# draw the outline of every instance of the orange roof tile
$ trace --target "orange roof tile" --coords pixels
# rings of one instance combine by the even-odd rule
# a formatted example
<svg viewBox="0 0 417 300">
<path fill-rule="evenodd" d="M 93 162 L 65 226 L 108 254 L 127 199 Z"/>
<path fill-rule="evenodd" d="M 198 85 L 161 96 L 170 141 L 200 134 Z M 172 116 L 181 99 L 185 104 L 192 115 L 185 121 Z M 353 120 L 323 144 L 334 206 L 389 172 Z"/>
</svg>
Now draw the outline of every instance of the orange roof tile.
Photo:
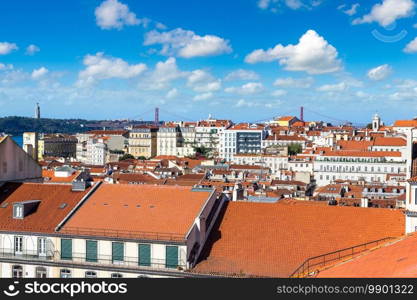
<svg viewBox="0 0 417 300">
<path fill-rule="evenodd" d="M 403 138 L 389 137 L 376 137 L 374 141 L 374 146 L 405 146 L 407 145 L 407 141 Z"/>
<path fill-rule="evenodd" d="M 214 228 L 204 252 L 203 260 L 196 267 L 194 272 L 247 276 L 287 277 L 299 267 L 307 258 L 390 236 L 400 236 L 404 233 L 405 219 L 403 213 L 399 210 L 313 205 L 286 205 L 259 203 L 237 202 L 228 202 L 225 208 L 223 217 L 217 228 Z"/>
<path fill-rule="evenodd" d="M 395 120 L 394 127 L 417 127 L 417 120 L 397 120 L 396 122 Z"/>
<path fill-rule="evenodd" d="M 192 191 L 191 187 L 167 186 L 139 185 L 111 184 L 105 184 L 99 187 L 96 191 L 65 225 L 62 229 L 61 233 L 71 233 L 84 231 L 83 235 L 92 236 L 98 236 L 103 235 L 106 229 L 108 236 L 143 238 L 145 233 L 152 234 L 149 239 L 164 239 L 163 235 L 158 238 L 154 233 L 173 235 L 178 239 L 183 240 L 198 214 L 210 195 L 212 191 Z"/>
<path fill-rule="evenodd" d="M 48 184 L 24 183 L 7 183 L 0 188 L 0 202 L 2 206 L 6 203 L 9 204 L 4 208 L 0 208 L 0 231 L 31 232 L 54 233 L 56 227 L 69 213 L 81 199 L 85 196 L 89 189 L 84 192 L 73 192 L 70 185 Z M 41 201 L 35 212 L 27 216 L 23 219 L 13 219 L 13 203 L 27 201 L 29 200 L 39 200 Z M 59 208 L 62 203 L 68 204 L 63 209 Z"/>
<path fill-rule="evenodd" d="M 322 277 L 329 278 L 333 277 L 344 278 L 371 278 L 404 277 L 413 278 L 417 277 L 417 257 L 415 254 L 417 250 L 417 235 L 413 233 L 413 235 L 389 245 L 383 247 L 366 253 L 349 261 L 336 265 L 326 270 L 321 271 L 317 277 Z"/>
<path fill-rule="evenodd" d="M 397 151 L 351 151 L 345 150 L 347 151 L 340 150 L 342 151 L 332 151 L 326 152 L 322 155 L 327 156 L 343 156 L 362 157 L 401 157 L 401 152 Z"/>
</svg>

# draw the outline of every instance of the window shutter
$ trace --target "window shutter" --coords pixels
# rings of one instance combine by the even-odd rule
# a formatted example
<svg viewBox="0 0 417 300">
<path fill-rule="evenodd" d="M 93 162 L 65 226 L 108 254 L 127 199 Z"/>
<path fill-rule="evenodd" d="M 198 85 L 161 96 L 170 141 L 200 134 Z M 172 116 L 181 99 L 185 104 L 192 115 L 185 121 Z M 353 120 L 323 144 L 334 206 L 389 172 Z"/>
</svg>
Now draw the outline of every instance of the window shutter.
<svg viewBox="0 0 417 300">
<path fill-rule="evenodd" d="M 68 260 L 72 260 L 72 239 L 61 239 L 61 259 Z"/>
<path fill-rule="evenodd" d="M 166 268 L 176 268 L 178 265 L 178 247 L 176 246 L 166 246 Z"/>
<path fill-rule="evenodd" d="M 91 262 L 97 262 L 97 241 L 89 240 L 87 240 L 86 243 L 86 261 Z"/>
<path fill-rule="evenodd" d="M 112 245 L 112 258 L 113 262 L 116 261 L 123 261 L 124 259 L 124 244 L 121 242 L 113 242 Z"/>
<path fill-rule="evenodd" d="M 151 266 L 151 252 L 150 245 L 148 244 L 139 244 L 139 265 L 142 266 Z"/>
</svg>

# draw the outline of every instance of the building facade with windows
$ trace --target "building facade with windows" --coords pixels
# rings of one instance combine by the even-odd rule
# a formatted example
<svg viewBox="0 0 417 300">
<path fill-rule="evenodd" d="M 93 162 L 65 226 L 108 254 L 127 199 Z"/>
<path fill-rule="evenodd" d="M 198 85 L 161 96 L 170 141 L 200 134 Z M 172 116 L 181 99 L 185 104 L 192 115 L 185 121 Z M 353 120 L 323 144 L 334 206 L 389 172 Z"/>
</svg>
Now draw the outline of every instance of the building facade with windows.
<svg viewBox="0 0 417 300">
<path fill-rule="evenodd" d="M 392 174 L 407 174 L 407 160 L 402 156 L 401 152 L 393 151 L 384 152 L 382 151 L 331 151 L 326 152 L 315 158 L 313 167 L 314 173 L 314 177 L 318 186 L 325 186 L 337 180 L 350 180 L 372 182 L 387 183 Z"/>
<path fill-rule="evenodd" d="M 128 153 L 136 157 L 142 157 L 149 158 L 153 157 L 157 155 L 157 135 L 158 129 L 156 126 L 148 125 L 142 125 L 140 126 L 136 126 L 132 128 L 129 132 L 129 144 Z"/>
<path fill-rule="evenodd" d="M 20 185 L 9 183 L 5 187 L 7 192 L 1 194 L 0 211 L 0 250 L 0 276 L 9 278 L 36 277 L 88 278 L 101 277 L 181 277 L 194 276 L 186 271 L 195 265 L 210 232 L 222 207 L 224 198 L 213 189 L 202 189 L 187 187 L 146 186 L 97 184 L 77 192 L 72 185 L 26 184 Z"/>
</svg>

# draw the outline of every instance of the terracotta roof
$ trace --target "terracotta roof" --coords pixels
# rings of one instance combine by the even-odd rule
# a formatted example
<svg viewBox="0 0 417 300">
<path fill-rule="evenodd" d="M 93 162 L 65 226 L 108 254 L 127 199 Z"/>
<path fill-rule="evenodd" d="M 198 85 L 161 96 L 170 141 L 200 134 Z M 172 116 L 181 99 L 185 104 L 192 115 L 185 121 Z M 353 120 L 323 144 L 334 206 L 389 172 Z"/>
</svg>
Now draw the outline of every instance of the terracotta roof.
<svg viewBox="0 0 417 300">
<path fill-rule="evenodd" d="M 70 185 L 49 184 L 21 183 L 7 183 L 0 188 L 0 206 L 8 204 L 5 208 L 0 207 L 0 227 L 0 231 L 33 232 L 46 233 L 53 233 L 56 227 L 68 214 L 81 199 L 85 196 L 89 189 L 84 192 L 73 192 Z M 39 200 L 41 201 L 35 212 L 27 216 L 23 219 L 13 219 L 13 203 L 26 201 L 31 200 Z M 64 203 L 68 204 L 63 208 L 58 208 Z"/>
<path fill-rule="evenodd" d="M 82 171 L 77 171 L 75 172 L 71 175 L 67 177 L 56 177 L 55 175 L 55 171 L 53 170 L 47 170 L 43 169 L 42 172 L 42 176 L 45 182 L 62 183 L 71 183 L 81 172 Z"/>
<path fill-rule="evenodd" d="M 407 144 L 406 140 L 404 138 L 388 137 L 376 137 L 374 141 L 374 146 L 406 146 Z"/>
<path fill-rule="evenodd" d="M 65 225 L 60 232 L 66 233 L 83 232 L 83 235 L 92 236 L 100 236 L 104 234 L 110 236 L 141 238 L 148 238 L 153 240 L 166 239 L 176 239 L 183 240 L 198 214 L 210 195 L 212 191 L 192 191 L 191 187 L 115 184 L 103 184 L 94 193 Z M 159 237 L 154 233 L 160 233 Z"/>
<path fill-rule="evenodd" d="M 373 141 L 352 141 L 354 140 L 347 141 L 343 140 L 339 140 L 337 143 L 338 147 L 339 145 L 342 150 L 357 150 L 366 151 L 373 145 Z"/>
<path fill-rule="evenodd" d="M 394 243 L 366 253 L 365 254 L 351 260 L 334 266 L 326 270 L 321 271 L 317 277 L 359 278 L 404 277 L 413 278 L 417 277 L 417 257 L 415 254 L 417 251 L 417 235 L 415 234 Z"/>
<path fill-rule="evenodd" d="M 296 118 L 297 117 L 291 116 L 283 116 L 279 118 L 278 121 L 289 121 Z"/>
<path fill-rule="evenodd" d="M 124 130 L 92 130 L 87 132 L 88 134 L 101 135 L 123 135 L 128 133 L 128 131 Z"/>
<path fill-rule="evenodd" d="M 203 259 L 195 268 L 195 272 L 245 276 L 287 277 L 294 272 L 307 258 L 390 236 L 400 236 L 404 233 L 405 218 L 402 212 L 398 210 L 327 206 L 321 205 L 291 205 L 239 202 L 228 202 L 224 210 L 224 216 L 213 231 L 205 248 Z"/>
<path fill-rule="evenodd" d="M 343 156 L 362 157 L 401 157 L 401 152 L 397 151 L 347 151 L 342 150 L 338 151 L 329 151 L 324 153 L 323 156 Z"/>
<path fill-rule="evenodd" d="M 266 140 L 271 141 L 275 140 L 280 141 L 308 141 L 304 138 L 296 135 L 271 135 L 266 138 Z"/>
</svg>

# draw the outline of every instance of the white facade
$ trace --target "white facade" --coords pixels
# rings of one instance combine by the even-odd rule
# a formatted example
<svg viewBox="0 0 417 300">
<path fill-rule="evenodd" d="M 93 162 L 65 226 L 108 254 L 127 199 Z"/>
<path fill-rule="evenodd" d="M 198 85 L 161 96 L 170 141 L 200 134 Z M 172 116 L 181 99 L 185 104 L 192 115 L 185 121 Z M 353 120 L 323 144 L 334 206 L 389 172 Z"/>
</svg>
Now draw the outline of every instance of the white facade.
<svg viewBox="0 0 417 300">
<path fill-rule="evenodd" d="M 314 177 L 318 186 L 323 186 L 329 184 L 335 180 L 339 179 L 348 180 L 364 180 L 368 182 L 374 182 L 387 183 L 387 174 L 403 174 L 407 172 L 407 164 L 406 159 L 399 157 L 358 157 L 318 156 L 314 162 L 313 171 L 314 169 Z"/>
<path fill-rule="evenodd" d="M 289 165 L 288 156 L 270 155 L 263 154 L 259 155 L 248 155 L 240 154 L 234 156 L 232 162 L 237 164 L 244 165 L 255 165 L 271 169 L 272 175 L 279 173 L 280 170 L 287 170 Z"/>
</svg>

